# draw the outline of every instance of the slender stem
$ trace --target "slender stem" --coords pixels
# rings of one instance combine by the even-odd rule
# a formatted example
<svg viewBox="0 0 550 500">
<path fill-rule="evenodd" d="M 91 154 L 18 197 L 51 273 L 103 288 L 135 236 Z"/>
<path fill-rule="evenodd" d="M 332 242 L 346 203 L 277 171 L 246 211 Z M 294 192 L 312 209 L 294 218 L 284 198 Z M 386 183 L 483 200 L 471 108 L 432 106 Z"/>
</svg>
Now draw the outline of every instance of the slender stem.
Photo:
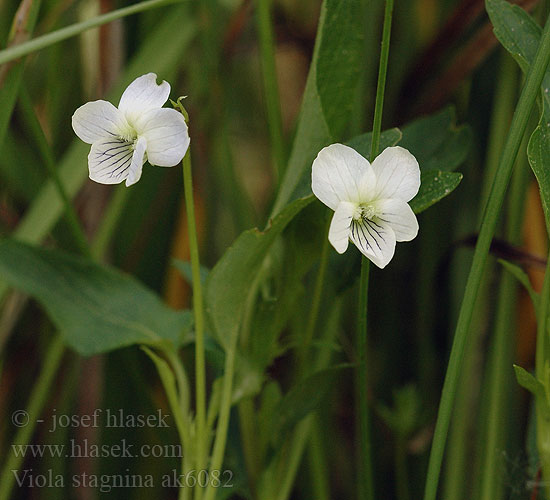
<svg viewBox="0 0 550 500">
<path fill-rule="evenodd" d="M 20 427 L 13 440 L 14 445 L 24 445 L 28 443 L 32 436 L 36 426 L 37 421 L 43 408 L 50 391 L 55 375 L 60 364 L 65 347 L 62 338 L 60 334 L 56 334 L 47 351 L 42 368 L 37 381 L 31 393 L 26 411 L 14 412 L 13 417 L 17 412 L 21 418 L 26 420 L 27 424 Z M 24 456 L 13 452 L 9 453 L 0 478 L 0 500 L 8 500 L 12 489 L 15 476 L 12 471 L 20 468 Z M 24 424 L 23 419 L 15 423 Z"/>
<path fill-rule="evenodd" d="M 532 108 L 537 96 L 550 56 L 550 22 L 547 22 L 533 63 L 530 68 L 512 120 L 510 129 L 488 201 L 478 238 L 462 304 L 460 311 L 443 389 L 429 462 L 425 489 L 424 500 L 435 500 L 436 496 L 447 433 L 466 345 L 469 340 L 468 332 L 479 288 L 481 283 L 491 241 L 496 229 L 500 210 L 513 167 L 529 117 Z"/>
<path fill-rule="evenodd" d="M 276 71 L 274 39 L 271 18 L 271 10 L 272 0 L 257 0 L 257 22 L 259 34 L 259 43 L 261 59 L 265 98 L 266 102 L 268 124 L 272 151 L 274 158 L 275 167 L 274 171 L 275 179 L 279 179 L 283 175 L 286 163 L 286 153 L 283 132 L 279 94 Z"/>
<path fill-rule="evenodd" d="M 20 89 L 20 103 L 23 117 L 25 124 L 35 140 L 49 175 L 53 181 L 59 195 L 63 203 L 65 212 L 65 217 L 74 240 L 81 254 L 90 257 L 91 255 L 88 240 L 79 220 L 78 216 L 64 187 L 59 176 L 52 153 L 41 126 L 36 116 L 27 88 L 23 85 Z"/>
<path fill-rule="evenodd" d="M 361 273 L 359 293 L 357 347 L 360 359 L 357 376 L 359 399 L 359 422 L 360 432 L 359 462 L 360 479 L 358 483 L 360 500 L 374 500 L 374 480 L 372 458 L 372 446 L 370 432 L 370 421 L 368 403 L 368 367 L 367 314 L 368 292 L 370 261 L 363 255 L 361 263 Z M 394 0 L 386 0 L 380 59 L 373 125 L 370 161 L 374 161 L 379 151 L 385 89 L 388 63 L 393 9 Z"/>
<path fill-rule="evenodd" d="M 127 16 L 172 3 L 178 2 L 183 0 L 147 0 L 140 3 L 119 9 L 60 29 L 25 42 L 0 51 L 0 64 L 3 64 L 67 39 L 77 35 L 85 31 L 102 25 Z"/>
<path fill-rule="evenodd" d="M 189 241 L 193 288 L 193 303 L 195 322 L 195 355 L 196 399 L 196 423 L 197 429 L 196 440 L 197 472 L 206 469 L 206 382 L 204 336 L 204 313 L 202 287 L 200 277 L 200 265 L 197 233 L 194 206 L 191 163 L 191 154 L 189 150 L 183 160 L 183 173 L 186 209 L 187 214 Z M 198 488 L 196 494 L 197 500 L 202 497 L 202 490 Z"/>
<path fill-rule="evenodd" d="M 379 148 L 382 120 L 382 116 L 386 81 L 388 62 L 389 58 L 390 40 L 394 0 L 386 0 L 385 8 L 384 21 L 380 59 L 374 116 L 370 159 L 372 162 L 379 152 Z"/>
<path fill-rule="evenodd" d="M 364 500 L 374 500 L 374 482 L 372 458 L 372 447 L 370 431 L 370 418 L 368 404 L 368 358 L 367 325 L 367 311 L 369 278 L 370 262 L 366 257 L 362 257 L 361 264 L 361 274 L 359 288 L 359 298 L 358 317 L 357 350 L 359 354 L 359 361 L 357 378 L 359 402 L 359 426 L 360 430 L 359 449 L 359 479 L 358 483 L 359 491 L 359 499 Z"/>
</svg>

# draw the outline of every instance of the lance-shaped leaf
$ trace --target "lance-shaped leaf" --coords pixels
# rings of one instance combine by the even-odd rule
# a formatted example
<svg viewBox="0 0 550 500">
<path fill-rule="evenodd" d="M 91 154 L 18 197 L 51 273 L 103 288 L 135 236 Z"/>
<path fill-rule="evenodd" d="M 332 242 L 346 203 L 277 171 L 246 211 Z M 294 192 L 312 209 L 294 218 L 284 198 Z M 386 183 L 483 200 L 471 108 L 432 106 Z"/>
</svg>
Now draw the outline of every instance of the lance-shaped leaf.
<svg viewBox="0 0 550 500">
<path fill-rule="evenodd" d="M 121 347 L 136 344 L 155 345 L 165 339 L 178 345 L 191 340 L 192 314 L 188 311 L 177 312 L 165 306 L 157 295 L 132 277 L 112 268 L 56 250 L 35 247 L 13 240 L 5 240 L 0 243 L 0 276 L 12 286 L 25 292 L 40 302 L 62 334 L 67 344 L 84 356 L 107 352 Z"/>
</svg>

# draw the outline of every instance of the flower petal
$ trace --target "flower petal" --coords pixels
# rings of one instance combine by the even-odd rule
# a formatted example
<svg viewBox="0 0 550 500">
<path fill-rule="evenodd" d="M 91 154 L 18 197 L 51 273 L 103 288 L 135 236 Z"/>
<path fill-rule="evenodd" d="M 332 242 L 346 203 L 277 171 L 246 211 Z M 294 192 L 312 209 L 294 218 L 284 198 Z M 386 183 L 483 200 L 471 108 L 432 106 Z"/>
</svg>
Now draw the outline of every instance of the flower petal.
<svg viewBox="0 0 550 500">
<path fill-rule="evenodd" d="M 396 239 L 395 234 L 391 227 L 386 223 L 366 219 L 352 220 L 350 238 L 360 251 L 378 267 L 382 269 L 389 263 L 393 256 L 395 251 Z"/>
<path fill-rule="evenodd" d="M 319 153 L 313 163 L 312 170 L 312 189 L 315 196 L 332 210 L 336 210 L 341 201 L 356 203 L 363 201 L 369 201 L 364 199 L 365 193 L 365 186 L 374 186 L 376 180 L 370 163 L 362 156 L 350 147 L 337 143 L 324 148 Z"/>
<path fill-rule="evenodd" d="M 374 161 L 372 165 L 377 180 L 376 185 L 376 193 L 375 198 L 397 198 L 407 202 L 411 200 L 418 192 L 420 185 L 420 171 L 418 163 L 414 156 L 407 150 L 398 146 L 386 148 Z"/>
<path fill-rule="evenodd" d="M 410 241 L 417 236 L 419 228 L 418 222 L 416 216 L 413 211 L 407 203 L 401 200 L 395 199 L 389 199 L 379 200 L 374 204 L 378 214 L 375 218 L 376 222 L 380 221 L 389 225 L 393 229 L 397 241 Z"/>
<path fill-rule="evenodd" d="M 329 241 L 338 253 L 342 254 L 347 250 L 348 246 L 352 219 L 354 214 L 357 209 L 357 205 L 349 202 L 341 202 L 334 213 L 330 226 L 328 237 Z"/>
<path fill-rule="evenodd" d="M 128 187 L 134 184 L 140 180 L 143 166 L 146 160 L 145 155 L 146 148 L 147 146 L 147 142 L 145 138 L 141 137 L 136 142 L 131 164 L 128 171 L 128 175 L 126 179 L 126 186 Z"/>
<path fill-rule="evenodd" d="M 86 143 L 91 144 L 101 139 L 114 138 L 118 137 L 121 131 L 128 127 L 123 114 L 113 105 L 109 102 L 101 100 L 86 103 L 78 108 L 74 113 L 72 117 L 72 127 L 78 137 Z"/>
<path fill-rule="evenodd" d="M 189 146 L 190 140 L 187 125 L 182 114 L 174 109 L 163 108 L 152 110 L 142 115 L 136 123 L 136 127 L 139 136 L 145 137 L 147 141 L 147 157 L 150 164 L 159 166 L 170 167 L 179 163 L 183 158 Z"/>
<path fill-rule="evenodd" d="M 128 176 L 128 172 L 132 164 L 134 153 L 133 144 L 117 137 L 109 139 L 102 139 L 93 143 L 91 150 L 88 156 L 89 173 L 89 177 L 96 182 L 104 184 L 116 184 L 125 180 Z"/>
<path fill-rule="evenodd" d="M 159 85 L 156 84 L 157 75 L 153 73 L 149 73 L 135 79 L 126 89 L 120 98 L 119 109 L 125 113 L 131 120 L 135 119 L 142 113 L 152 109 L 161 108 L 167 100 L 170 93 L 170 86 L 168 82 L 164 81 Z"/>
</svg>

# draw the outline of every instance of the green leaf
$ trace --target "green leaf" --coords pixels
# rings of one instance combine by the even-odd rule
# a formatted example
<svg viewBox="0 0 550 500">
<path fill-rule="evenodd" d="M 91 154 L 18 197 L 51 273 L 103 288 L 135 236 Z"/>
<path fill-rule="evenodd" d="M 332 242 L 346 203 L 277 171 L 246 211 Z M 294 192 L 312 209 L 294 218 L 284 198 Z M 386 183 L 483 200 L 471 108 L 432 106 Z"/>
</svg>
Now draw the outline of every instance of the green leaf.
<svg viewBox="0 0 550 500">
<path fill-rule="evenodd" d="M 399 145 L 409 150 L 416 157 L 422 171 L 436 170 L 451 171 L 455 169 L 465 161 L 469 152 L 471 144 L 471 129 L 466 126 L 457 126 L 454 109 L 449 107 L 433 115 L 419 119 L 403 127 L 402 132 L 403 137 Z"/>
<path fill-rule="evenodd" d="M 498 259 L 498 262 L 510 273 L 522 284 L 529 294 L 535 309 L 537 315 L 539 306 L 540 298 L 539 294 L 534 290 L 532 286 L 528 276 L 520 267 L 502 259 Z"/>
<path fill-rule="evenodd" d="M 138 76 L 151 71 L 159 74 L 161 78 L 169 79 L 169 75 L 175 73 L 182 55 L 196 32 L 196 24 L 191 22 L 181 23 L 181 18 L 186 19 L 188 15 L 188 8 L 173 9 L 148 38 L 141 49 L 130 62 L 115 88 L 109 94 L 108 99 L 117 101 L 127 85 Z M 18 240 L 34 243 L 40 242 L 53 228 L 63 213 L 63 206 L 53 182 L 49 181 L 40 191 L 13 234 Z M 86 159 L 90 146 L 76 138 L 58 165 L 60 178 L 69 196 L 74 196 L 86 181 L 88 174 L 87 161 Z M 7 284 L 0 280 L 0 301 L 7 290 Z M 165 50 L 167 37 L 170 39 L 170 50 Z M 71 125 L 68 119 L 67 128 Z"/>
<path fill-rule="evenodd" d="M 67 344 L 84 356 L 107 352 L 121 347 L 136 344 L 156 345 L 166 339 L 178 345 L 183 335 L 191 333 L 192 315 L 189 311 L 176 312 L 164 305 L 157 295 L 133 278 L 113 268 L 99 265 L 88 260 L 59 251 L 35 247 L 12 240 L 0 241 L 0 274 L 9 284 L 29 294 L 42 304 L 62 334 Z"/>
<path fill-rule="evenodd" d="M 486 9 L 492 23 L 494 34 L 507 51 L 511 54 L 518 63 L 524 72 L 526 72 L 535 55 L 540 39 L 541 33 L 541 29 L 529 15 L 517 5 L 512 5 L 508 2 L 504 0 L 486 0 Z"/>
<path fill-rule="evenodd" d="M 541 201 L 545 217 L 548 235 L 550 235 L 550 122 L 547 121 L 548 112 L 543 112 L 539 123 L 532 135 L 529 141 L 527 152 L 530 165 L 537 179 L 540 192 Z M 544 107 L 546 110 L 547 106 L 545 101 Z"/>
<path fill-rule="evenodd" d="M 486 0 L 486 8 L 493 25 L 495 35 L 502 45 L 513 57 L 518 63 L 525 74 L 534 58 L 543 31 L 530 15 L 517 5 L 512 5 L 504 0 Z M 546 71 L 541 85 L 546 121 L 550 121 L 550 72 Z"/>
<path fill-rule="evenodd" d="M 351 368 L 351 365 L 340 365 L 330 368 L 321 370 L 307 377 L 292 387 L 288 393 L 279 401 L 274 411 L 273 430 L 272 441 L 277 444 L 289 433 L 294 426 L 310 413 L 320 407 L 343 369 Z"/>
<path fill-rule="evenodd" d="M 256 229 L 247 230 L 239 236 L 233 245 L 229 248 L 209 274 L 205 288 L 205 297 L 207 310 L 219 342 L 222 346 L 227 347 L 227 342 L 235 335 L 239 328 L 246 300 L 252 283 L 263 261 L 275 239 L 293 218 L 298 213 L 314 199 L 312 195 L 305 198 L 298 199 L 286 207 L 280 214 L 275 217 L 265 231 L 260 231 Z"/>
<path fill-rule="evenodd" d="M 459 184 L 464 176 L 460 173 L 456 172 L 450 172 L 438 170 L 421 171 L 421 185 L 418 193 L 410 203 L 411 207 L 415 213 L 420 213 L 451 193 Z"/>
<path fill-rule="evenodd" d="M 351 108 L 355 101 L 364 48 L 362 25 L 358 20 L 362 12 L 362 0 L 324 0 L 322 8 L 313 57 L 308 76 L 294 142 L 289 161 L 272 213 L 277 214 L 291 200 L 309 193 L 307 183 L 303 182 L 314 158 L 321 148 L 341 138 L 351 115 Z"/>
<path fill-rule="evenodd" d="M 523 368 L 514 364 L 513 366 L 518 384 L 530 392 L 535 396 L 537 404 L 542 405 L 543 410 L 548 417 L 550 417 L 550 408 L 545 388 L 542 382 L 537 379 Z"/>
</svg>

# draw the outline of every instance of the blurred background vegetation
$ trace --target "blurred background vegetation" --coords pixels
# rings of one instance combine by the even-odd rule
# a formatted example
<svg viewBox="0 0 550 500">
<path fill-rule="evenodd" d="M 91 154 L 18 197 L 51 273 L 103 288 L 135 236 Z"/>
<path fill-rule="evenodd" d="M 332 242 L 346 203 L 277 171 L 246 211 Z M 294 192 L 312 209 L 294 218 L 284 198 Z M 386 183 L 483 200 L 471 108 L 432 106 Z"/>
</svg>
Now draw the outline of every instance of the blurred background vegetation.
<svg viewBox="0 0 550 500">
<path fill-rule="evenodd" d="M 471 258 L 471 250 L 494 165 L 518 95 L 520 71 L 495 40 L 482 0 L 410 0 L 396 1 L 383 128 L 399 126 L 453 104 L 459 121 L 471 127 L 471 148 L 460 187 L 434 210 L 420 215 L 420 236 L 410 245 L 401 245 L 391 266 L 383 274 L 373 271 L 370 306 L 372 401 L 376 412 L 373 424 L 378 488 L 383 498 L 404 498 L 397 490 L 397 475 L 408 469 L 409 497 L 419 499 L 450 341 Z M 26 62 L 20 92 L 0 148 L 0 236 L 12 233 L 48 178 L 47 164 L 84 171 L 86 164 L 67 164 L 67 153 L 75 139 L 70 123 L 71 114 L 82 102 L 109 97 L 116 105 L 122 89 L 137 76 L 152 70 L 172 84 L 172 99 L 187 95 L 202 264 L 210 268 L 242 230 L 266 224 L 278 182 L 267 126 L 255 1 L 246 0 L 202 0 L 166 6 L 119 20 L 31 55 Z M 123 211 L 110 242 L 107 261 L 135 276 L 162 295 L 173 308 L 189 307 L 189 286 L 171 264 L 171 258 L 189 260 L 180 170 L 145 167 L 142 179 L 123 200 Z M 130 348 L 86 360 L 68 351 L 44 414 L 91 414 L 94 408 L 124 409 L 128 414 L 150 414 L 167 405 L 153 366 L 138 348 Z M 497 270 L 486 280 L 473 327 L 482 333 L 479 344 L 470 345 L 452 428 L 447 458 L 449 499 L 473 498 L 482 451 L 486 369 L 491 353 L 491 337 L 501 273 Z M 24 407 L 54 326 L 35 304 L 14 291 L 3 302 L 0 324 L 1 373 L 0 396 L 0 459 L 6 459 L 12 437 L 11 412 Z M 273 0 L 272 14 L 285 155 L 290 148 L 312 54 L 321 0 Z M 349 374 L 341 376 L 323 405 L 321 444 L 326 450 L 325 478 L 335 499 L 353 497 L 355 491 L 353 390 Z M 528 438 L 529 400 L 510 375 L 506 433 L 497 467 L 503 483 L 503 498 L 528 499 L 532 491 Z M 366 45 L 361 90 L 349 119 L 348 138 L 371 129 L 383 10 L 381 0 L 365 0 L 364 32 Z M 178 466 L 177 458 L 134 459 L 46 458 L 27 460 L 24 465 L 36 471 L 95 471 L 102 474 L 149 473 L 157 477 Z M 524 175 L 525 193 L 521 207 L 521 258 L 536 289 L 541 289 L 543 269 L 535 257 L 547 254 L 544 220 L 534 180 Z M 45 425 L 38 427 L 34 442 L 62 444 L 74 436 L 98 442 L 174 443 L 175 429 L 60 429 L 51 434 Z M 129 2 L 108 0 L 42 0 L 34 36 L 125 6 Z M 335 287 L 344 291 L 335 357 L 343 362 L 357 361 L 353 351 L 355 284 L 360 259 L 331 263 L 330 273 Z M 528 369 L 533 365 L 536 324 L 529 298 L 519 291 L 508 316 L 515 362 Z M 177 498 L 176 489 L 121 489 L 105 493 L 84 489 L 16 488 L 13 499 L 52 498 Z M 115 190 L 87 181 L 73 201 L 90 239 L 94 238 Z M 231 428 L 226 467 L 235 473 L 235 498 L 249 497 L 237 423 Z M 306 221 L 327 215 L 317 206 L 311 206 L 288 228 L 312 246 L 321 246 L 320 236 L 308 234 Z M 309 461 L 305 459 L 291 499 L 317 499 Z M 6 46 L 19 1 L 0 0 L 0 44 Z M 63 220 L 47 236 L 47 244 L 75 251 L 75 242 Z M 292 367 L 292 358 L 283 352 L 268 373 L 284 387 Z M 316 276 L 315 266 L 304 276 L 304 294 L 295 299 L 306 308 Z M 540 17 L 547 3 L 524 0 L 520 4 Z M 496 256 L 508 258 L 515 249 L 503 241 L 494 248 Z M 5 105 L 6 88 L 0 87 L 0 109 Z M 527 169 L 524 149 L 518 161 Z M 299 258 L 319 257 L 315 250 Z"/>
</svg>

